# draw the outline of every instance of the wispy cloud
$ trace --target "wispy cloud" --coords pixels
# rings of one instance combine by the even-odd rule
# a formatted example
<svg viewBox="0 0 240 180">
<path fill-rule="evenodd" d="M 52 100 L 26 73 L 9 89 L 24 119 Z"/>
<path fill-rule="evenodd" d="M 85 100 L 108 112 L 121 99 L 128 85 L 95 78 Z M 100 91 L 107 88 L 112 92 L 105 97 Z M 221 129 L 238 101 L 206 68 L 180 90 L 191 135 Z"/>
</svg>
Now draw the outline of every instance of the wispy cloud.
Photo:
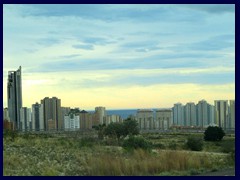
<svg viewBox="0 0 240 180">
<path fill-rule="evenodd" d="M 92 50 L 94 49 L 93 45 L 89 44 L 75 44 L 77 45 L 72 45 L 73 48 L 79 49 Z"/>
<path fill-rule="evenodd" d="M 110 88 L 122 86 L 132 92 L 128 95 L 126 90 L 121 96 L 131 96 L 134 89 L 143 92 L 142 87 L 150 94 L 159 94 L 161 90 L 167 88 L 166 83 L 171 85 L 167 87 L 181 88 L 185 87 L 194 88 L 197 86 L 186 86 L 182 84 L 197 84 L 198 88 L 207 84 L 215 87 L 219 84 L 225 85 L 234 83 L 235 79 L 235 6 L 226 4 L 193 5 L 193 4 L 176 5 L 164 4 L 141 5 L 121 4 L 116 5 L 110 4 L 80 4 L 76 5 L 66 4 L 43 4 L 39 5 L 29 4 L 3 4 L 3 42 L 4 78 L 6 79 L 8 70 L 13 70 L 22 65 L 24 78 L 28 78 L 25 84 L 29 90 L 29 94 L 34 94 L 40 86 L 42 95 L 51 95 L 51 91 L 57 95 L 63 95 L 62 89 L 71 94 L 77 94 L 73 89 L 82 89 L 87 88 L 89 92 L 94 92 L 96 99 L 105 93 L 105 88 L 108 96 L 115 93 Z M 204 88 L 205 94 L 212 94 L 211 89 Z M 6 82 L 4 82 L 4 95 L 6 92 Z M 221 93 L 230 94 L 235 91 L 228 89 L 228 93 Z M 156 93 L 150 86 L 156 88 Z M 218 89 L 220 95 L 222 90 Z M 101 92 L 96 92 L 97 88 Z M 85 95 L 90 95 L 85 91 Z"/>
</svg>

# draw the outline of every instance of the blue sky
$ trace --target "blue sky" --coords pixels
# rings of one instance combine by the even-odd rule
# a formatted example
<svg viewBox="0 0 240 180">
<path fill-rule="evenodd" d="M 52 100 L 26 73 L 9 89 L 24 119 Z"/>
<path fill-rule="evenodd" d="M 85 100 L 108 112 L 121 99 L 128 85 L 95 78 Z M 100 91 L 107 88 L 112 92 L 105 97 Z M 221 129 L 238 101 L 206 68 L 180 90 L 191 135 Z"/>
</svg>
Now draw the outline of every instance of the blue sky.
<svg viewBox="0 0 240 180">
<path fill-rule="evenodd" d="M 3 38 L 4 106 L 6 106 L 6 93 L 7 71 L 16 70 L 21 64 L 23 71 L 23 104 L 28 107 L 46 96 L 56 96 L 62 99 L 62 106 L 77 107 L 91 109 L 99 105 L 109 108 L 133 108 L 170 107 L 177 102 L 185 103 L 191 101 L 197 103 L 198 100 L 205 99 L 213 104 L 213 99 L 235 99 L 235 6 L 222 4 L 214 5 L 166 5 L 136 5 L 46 5 L 19 5 L 4 4 L 3 9 Z"/>
</svg>

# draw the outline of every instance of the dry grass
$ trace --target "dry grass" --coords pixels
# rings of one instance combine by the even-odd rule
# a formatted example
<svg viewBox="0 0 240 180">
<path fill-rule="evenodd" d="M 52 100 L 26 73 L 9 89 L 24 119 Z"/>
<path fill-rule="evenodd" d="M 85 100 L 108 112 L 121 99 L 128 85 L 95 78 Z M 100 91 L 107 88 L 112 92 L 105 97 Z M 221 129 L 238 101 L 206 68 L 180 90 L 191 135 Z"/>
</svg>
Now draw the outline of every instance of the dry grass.
<svg viewBox="0 0 240 180">
<path fill-rule="evenodd" d="M 227 154 L 213 154 L 202 152 L 181 151 L 167 150 L 155 150 L 152 152 L 147 152 L 141 149 L 130 152 L 126 151 L 119 147 L 114 146 L 90 145 L 87 143 L 80 143 L 79 140 L 74 139 L 54 138 L 44 138 L 38 137 L 30 139 L 26 139 L 21 137 L 17 137 L 14 142 L 4 139 L 3 168 L 3 175 L 22 175 L 26 176 L 31 175 L 44 175 L 48 176 L 55 175 L 59 176 L 62 175 L 72 176 L 87 175 L 137 175 L 164 175 L 164 173 L 170 175 L 176 173 L 179 175 L 191 175 L 191 171 L 195 172 L 201 169 L 209 170 L 221 167 L 231 166 Z"/>
<path fill-rule="evenodd" d="M 156 153 L 149 153 L 145 151 L 141 150 L 135 150 L 131 156 L 118 156 L 109 154 L 105 154 L 101 156 L 95 157 L 91 157 L 88 162 L 89 167 L 90 167 L 87 174 L 90 175 L 150 175 L 157 175 L 163 172 L 176 171 L 185 171 L 195 169 L 205 168 L 210 170 L 212 168 L 216 166 L 215 161 L 210 162 L 211 158 L 204 154 L 195 154 L 190 152 L 176 151 L 159 151 Z"/>
</svg>

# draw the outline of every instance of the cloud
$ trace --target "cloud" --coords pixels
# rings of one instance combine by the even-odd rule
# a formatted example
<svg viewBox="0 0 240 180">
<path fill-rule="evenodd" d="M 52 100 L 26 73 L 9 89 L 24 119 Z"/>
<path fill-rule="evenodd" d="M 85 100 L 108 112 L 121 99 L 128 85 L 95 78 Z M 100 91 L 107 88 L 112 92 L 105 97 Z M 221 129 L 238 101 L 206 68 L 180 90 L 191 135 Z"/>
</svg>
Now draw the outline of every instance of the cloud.
<svg viewBox="0 0 240 180">
<path fill-rule="evenodd" d="M 47 46 L 56 45 L 54 44 L 59 44 L 61 41 L 60 40 L 55 38 L 52 38 L 48 37 L 50 38 L 45 38 L 39 39 L 35 42 L 38 42 L 36 43 L 46 47 Z"/>
<path fill-rule="evenodd" d="M 209 13 L 217 14 L 228 13 L 235 13 L 235 5 L 233 4 L 197 4 L 193 5 L 184 5 L 187 7 L 191 9 L 193 9 Z"/>
<path fill-rule="evenodd" d="M 89 44 L 75 44 L 77 45 L 72 45 L 73 48 L 80 49 L 89 50 L 93 50 L 94 49 L 93 45 Z"/>
</svg>

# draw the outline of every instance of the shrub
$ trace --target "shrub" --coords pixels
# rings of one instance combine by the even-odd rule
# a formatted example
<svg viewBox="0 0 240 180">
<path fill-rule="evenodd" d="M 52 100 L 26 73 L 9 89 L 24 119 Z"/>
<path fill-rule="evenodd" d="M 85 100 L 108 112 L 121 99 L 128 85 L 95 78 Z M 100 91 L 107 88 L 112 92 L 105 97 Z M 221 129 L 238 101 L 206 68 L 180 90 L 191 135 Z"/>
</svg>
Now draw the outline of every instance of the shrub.
<svg viewBox="0 0 240 180">
<path fill-rule="evenodd" d="M 176 143 L 172 141 L 171 143 L 170 141 L 169 148 L 172 150 L 176 150 L 177 148 L 177 144 Z"/>
<path fill-rule="evenodd" d="M 152 143 L 151 143 L 142 137 L 138 137 L 130 136 L 129 138 L 124 140 L 123 143 L 122 147 L 129 150 L 138 149 L 151 150 L 152 146 Z"/>
<path fill-rule="evenodd" d="M 79 144 L 80 147 L 91 147 L 95 145 L 96 143 L 96 139 L 89 137 L 83 137 L 85 138 L 81 138 Z"/>
<path fill-rule="evenodd" d="M 203 142 L 201 138 L 197 137 L 188 137 L 187 141 L 186 143 L 187 147 L 193 151 L 201 151 L 203 148 Z"/>
<path fill-rule="evenodd" d="M 221 139 L 225 136 L 225 132 L 223 131 L 221 127 L 214 126 L 210 126 L 205 130 L 204 135 L 204 140 L 207 141 L 218 141 L 223 140 Z"/>
</svg>

